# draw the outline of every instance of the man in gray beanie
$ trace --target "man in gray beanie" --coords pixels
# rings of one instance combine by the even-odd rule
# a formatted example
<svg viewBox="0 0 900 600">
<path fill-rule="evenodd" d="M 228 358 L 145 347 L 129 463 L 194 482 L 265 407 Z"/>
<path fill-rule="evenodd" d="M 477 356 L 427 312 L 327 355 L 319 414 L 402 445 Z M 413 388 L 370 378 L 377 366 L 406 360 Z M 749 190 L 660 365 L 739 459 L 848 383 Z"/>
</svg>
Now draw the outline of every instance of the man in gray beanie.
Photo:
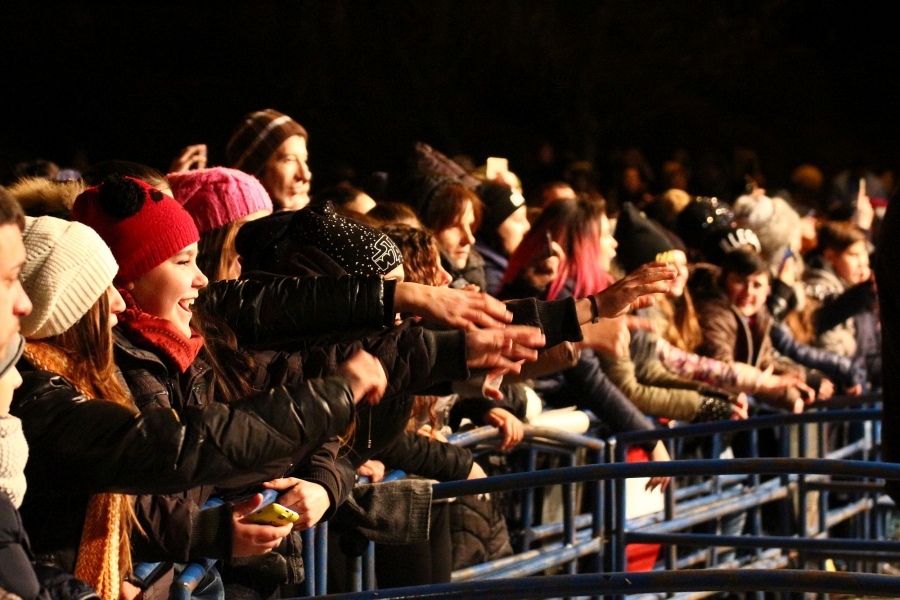
<svg viewBox="0 0 900 600">
<path fill-rule="evenodd" d="M 26 259 L 26 253 L 22 238 L 22 232 L 25 226 L 25 218 L 21 207 L 4 188 L 0 187 L 0 277 L 3 281 L 0 285 L 0 359 L 4 357 L 6 347 L 20 331 L 19 319 L 29 314 L 32 306 L 21 284 L 20 275 Z"/>
</svg>

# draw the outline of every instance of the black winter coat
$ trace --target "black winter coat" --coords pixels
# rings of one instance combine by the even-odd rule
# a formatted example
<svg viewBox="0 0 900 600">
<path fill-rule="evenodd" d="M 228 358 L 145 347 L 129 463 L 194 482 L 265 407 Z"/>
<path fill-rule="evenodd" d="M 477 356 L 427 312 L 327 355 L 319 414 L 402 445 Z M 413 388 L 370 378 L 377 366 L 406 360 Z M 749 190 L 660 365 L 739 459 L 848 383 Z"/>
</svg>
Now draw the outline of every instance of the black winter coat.
<svg viewBox="0 0 900 600">
<path fill-rule="evenodd" d="M 295 277 L 257 273 L 250 274 L 254 279 L 235 280 L 215 282 L 202 289 L 195 305 L 197 310 L 217 316 L 226 322 L 246 347 L 294 338 L 318 336 L 342 331 L 379 328 L 393 323 L 394 314 L 393 303 L 396 281 L 373 275 L 369 276 L 346 275 L 338 277 L 321 277 L 313 276 Z"/>
<path fill-rule="evenodd" d="M 23 526 L 22 521 L 15 507 L 9 498 L 4 492 L 0 491 L 0 588 L 18 596 L 23 600 L 33 600 L 39 597 L 40 591 L 40 585 L 31 563 L 28 537 Z"/>
<path fill-rule="evenodd" d="M 11 412 L 20 418 L 32 452 L 25 472 L 30 485 L 21 511 L 37 552 L 51 555 L 62 568 L 73 569 L 85 514 L 88 493 L 110 492 L 163 494 L 191 490 L 188 510 L 138 502 L 138 515 L 156 515 L 143 523 L 149 534 L 148 544 L 174 535 L 173 515 L 182 514 L 182 526 L 189 530 L 211 489 L 202 484 L 245 487 L 284 473 L 294 463 L 310 464 L 310 456 L 332 437 L 344 432 L 355 414 L 350 388 L 342 378 L 307 382 L 262 392 L 231 406 L 213 402 L 189 403 L 177 415 L 158 394 L 142 398 L 143 412 L 137 415 L 121 405 L 100 400 L 86 401 L 67 380 L 57 375 L 32 369 L 25 359 L 19 364 L 25 382 L 16 392 Z M 219 520 L 201 526 L 206 538 L 187 539 L 188 551 L 192 545 L 201 553 L 206 553 L 214 541 L 222 542 Z M 136 551 L 142 547 L 136 536 Z"/>
</svg>

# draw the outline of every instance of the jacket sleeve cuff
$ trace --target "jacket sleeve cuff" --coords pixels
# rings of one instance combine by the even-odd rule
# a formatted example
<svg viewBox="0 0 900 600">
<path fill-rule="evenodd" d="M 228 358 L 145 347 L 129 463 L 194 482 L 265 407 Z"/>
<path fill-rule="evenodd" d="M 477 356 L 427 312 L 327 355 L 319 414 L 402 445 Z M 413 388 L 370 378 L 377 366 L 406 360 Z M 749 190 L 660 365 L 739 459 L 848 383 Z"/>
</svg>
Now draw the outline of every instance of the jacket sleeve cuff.
<svg viewBox="0 0 900 600">
<path fill-rule="evenodd" d="M 429 355 L 432 361 L 431 368 L 431 379 L 434 383 L 448 381 L 462 381 L 468 379 L 470 375 L 466 362 L 466 333 L 462 330 L 439 331 L 425 330 L 424 335 L 429 348 Z"/>
<path fill-rule="evenodd" d="M 190 555 L 191 559 L 202 558 L 230 558 L 232 554 L 232 534 L 233 530 L 232 517 L 232 503 L 226 503 L 219 506 L 203 510 L 197 510 L 192 517 Z"/>
<path fill-rule="evenodd" d="M 544 347 L 549 348 L 566 341 L 577 342 L 584 340 L 577 314 L 574 298 L 569 297 L 564 299 L 552 301 L 537 301 L 538 313 L 547 342 Z"/>
<path fill-rule="evenodd" d="M 382 296 L 383 312 L 384 310 L 383 321 L 383 326 L 393 326 L 395 313 L 394 306 L 394 301 L 397 281 L 392 279 L 383 280 Z"/>
<path fill-rule="evenodd" d="M 330 505 L 321 518 L 322 521 L 330 519 L 336 511 L 341 499 L 341 485 L 334 473 L 326 468 L 312 466 L 304 470 L 302 474 L 295 475 L 302 479 L 322 486 L 326 491 L 329 497 Z"/>
</svg>

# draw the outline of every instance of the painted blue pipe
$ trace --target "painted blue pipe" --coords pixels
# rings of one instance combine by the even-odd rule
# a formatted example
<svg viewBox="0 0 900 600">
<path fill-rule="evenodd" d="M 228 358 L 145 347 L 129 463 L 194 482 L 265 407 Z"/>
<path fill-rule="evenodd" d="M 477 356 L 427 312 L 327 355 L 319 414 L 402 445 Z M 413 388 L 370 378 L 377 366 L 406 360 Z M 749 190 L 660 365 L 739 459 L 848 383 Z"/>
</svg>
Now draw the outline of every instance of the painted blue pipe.
<svg viewBox="0 0 900 600">
<path fill-rule="evenodd" d="M 568 483 L 591 481 L 602 479 L 623 479 L 637 477 L 709 476 L 727 474 L 752 474 L 785 475 L 800 473 L 849 477 L 900 479 L 900 464 L 860 461 L 795 458 L 760 458 L 756 459 L 712 459 L 658 462 L 589 465 L 546 470 L 534 473 L 516 473 L 480 479 L 440 483 L 433 486 L 433 499 L 438 499 Z"/>
<path fill-rule="evenodd" d="M 509 600 L 553 598 L 563 595 L 577 596 L 700 591 L 724 591 L 733 592 L 773 591 L 799 593 L 865 594 L 869 596 L 900 598 L 900 577 L 870 574 L 788 570 L 742 570 L 710 569 L 685 571 L 564 575 L 442 584 L 328 596 L 331 600 L 401 600 L 427 598 L 441 598 L 447 600 Z"/>
<path fill-rule="evenodd" d="M 773 536 L 732 536 L 686 533 L 669 533 L 665 534 L 634 532 L 625 532 L 626 543 L 657 544 L 666 544 L 690 546 L 716 546 L 725 547 L 798 549 L 827 551 L 831 550 L 842 551 L 867 551 L 880 552 L 894 556 L 896 561 L 900 555 L 900 541 L 878 540 L 858 540 L 827 538 L 823 539 Z"/>
<path fill-rule="evenodd" d="M 664 428 L 652 430 L 629 432 L 618 434 L 615 438 L 618 443 L 631 444 L 662 440 L 692 437 L 707 437 L 715 434 L 732 433 L 749 430 L 800 424 L 839 422 L 860 422 L 878 420 L 882 418 L 882 409 L 863 409 L 859 410 L 813 412 L 806 412 L 799 414 L 780 414 L 761 416 L 739 421 L 722 421 L 671 428 Z"/>
</svg>

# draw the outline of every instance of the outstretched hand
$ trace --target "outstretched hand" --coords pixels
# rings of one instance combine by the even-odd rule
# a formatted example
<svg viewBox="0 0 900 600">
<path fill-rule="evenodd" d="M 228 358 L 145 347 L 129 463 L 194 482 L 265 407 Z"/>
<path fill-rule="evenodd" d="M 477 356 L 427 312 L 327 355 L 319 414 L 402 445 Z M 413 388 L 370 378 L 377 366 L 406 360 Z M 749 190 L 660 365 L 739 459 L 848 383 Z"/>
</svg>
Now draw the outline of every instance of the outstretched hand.
<svg viewBox="0 0 900 600">
<path fill-rule="evenodd" d="M 669 288 L 668 282 L 676 278 L 677 270 L 671 264 L 655 262 L 646 264 L 616 282 L 603 291 L 594 295 L 597 303 L 599 318 L 613 318 L 641 308 L 649 307 L 654 303 L 652 294 L 668 292 Z"/>
<path fill-rule="evenodd" d="M 506 371 L 518 374 L 522 368 L 518 361 L 524 360 L 533 361 L 537 359 L 537 348 L 543 347 L 546 340 L 541 330 L 535 327 L 517 325 L 499 329 L 472 330 L 466 333 L 466 355 L 467 365 L 471 368 L 505 369 Z"/>
<path fill-rule="evenodd" d="M 487 294 L 469 289 L 461 290 L 449 288 L 428 286 L 407 282 L 397 283 L 394 301 L 394 307 L 397 312 L 412 313 L 431 323 L 452 328 L 469 330 L 477 328 L 501 328 L 512 321 L 512 315 L 503 303 Z"/>
</svg>

